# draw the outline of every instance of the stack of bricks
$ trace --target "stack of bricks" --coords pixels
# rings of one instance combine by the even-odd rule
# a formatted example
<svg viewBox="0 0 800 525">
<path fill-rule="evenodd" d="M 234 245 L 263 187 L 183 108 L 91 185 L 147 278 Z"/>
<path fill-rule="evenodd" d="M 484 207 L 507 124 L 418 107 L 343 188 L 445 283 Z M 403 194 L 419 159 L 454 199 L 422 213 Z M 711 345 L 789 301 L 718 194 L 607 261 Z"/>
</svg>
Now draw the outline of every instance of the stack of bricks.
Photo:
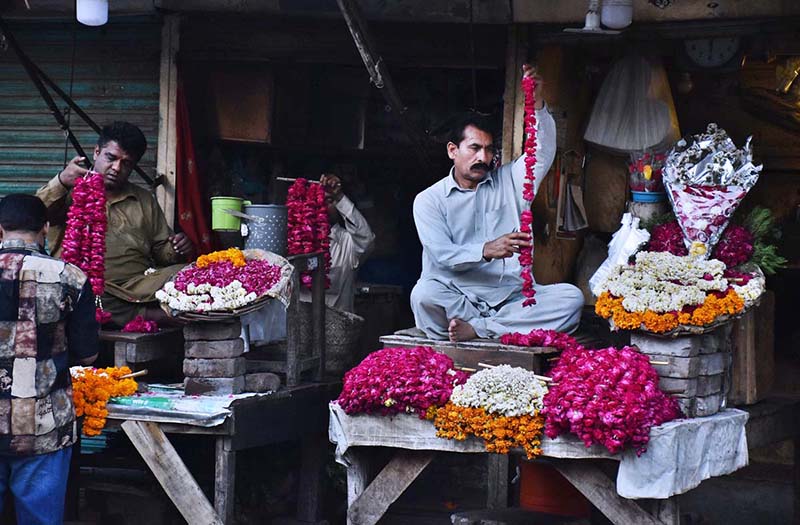
<svg viewBox="0 0 800 525">
<path fill-rule="evenodd" d="M 730 338 L 730 325 L 726 325 L 710 333 L 701 335 L 681 336 L 672 339 L 655 337 L 635 332 L 631 336 L 631 344 L 637 346 L 641 352 L 649 356 L 660 378 L 659 385 L 661 390 L 676 397 L 686 417 L 699 417 L 712 415 L 724 408 L 726 395 L 729 389 L 731 359 Z"/>
<path fill-rule="evenodd" d="M 245 380 L 246 362 L 244 356 L 244 341 L 240 338 L 241 324 L 238 319 L 232 322 L 213 322 L 193 323 L 184 327 L 185 357 L 183 365 L 185 394 L 190 395 L 202 394 L 209 395 L 237 394 L 245 391 Z"/>
</svg>

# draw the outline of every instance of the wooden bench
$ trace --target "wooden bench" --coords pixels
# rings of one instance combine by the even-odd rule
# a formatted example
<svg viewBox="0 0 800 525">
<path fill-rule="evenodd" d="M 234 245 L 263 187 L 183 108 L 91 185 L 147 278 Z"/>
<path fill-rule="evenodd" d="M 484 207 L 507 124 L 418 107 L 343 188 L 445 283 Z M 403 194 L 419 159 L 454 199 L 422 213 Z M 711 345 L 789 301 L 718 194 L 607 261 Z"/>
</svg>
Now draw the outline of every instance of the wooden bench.
<svg viewBox="0 0 800 525">
<path fill-rule="evenodd" d="M 174 356 L 182 352 L 183 346 L 182 330 L 178 328 L 164 328 L 156 333 L 130 333 L 118 331 L 106 330 L 100 330 L 100 340 L 114 344 L 114 366 L 120 367 L 127 366 L 133 370 L 146 363 L 163 359 Z"/>
</svg>

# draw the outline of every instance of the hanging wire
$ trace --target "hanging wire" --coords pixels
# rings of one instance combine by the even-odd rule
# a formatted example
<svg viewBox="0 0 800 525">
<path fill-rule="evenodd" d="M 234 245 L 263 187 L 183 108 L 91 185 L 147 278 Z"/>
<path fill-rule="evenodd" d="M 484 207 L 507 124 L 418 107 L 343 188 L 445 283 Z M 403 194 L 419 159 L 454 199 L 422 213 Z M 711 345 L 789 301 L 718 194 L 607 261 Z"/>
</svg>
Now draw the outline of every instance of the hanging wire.
<svg viewBox="0 0 800 525">
<path fill-rule="evenodd" d="M 69 96 L 71 100 L 73 97 L 74 73 L 75 72 L 77 32 L 75 27 L 73 25 L 72 40 L 72 47 L 70 67 Z M 68 133 L 65 129 L 64 159 L 63 164 L 65 168 L 68 161 L 68 152 L 69 142 Z M 71 109 L 68 105 L 65 110 L 67 129 L 69 129 L 71 118 Z"/>
</svg>

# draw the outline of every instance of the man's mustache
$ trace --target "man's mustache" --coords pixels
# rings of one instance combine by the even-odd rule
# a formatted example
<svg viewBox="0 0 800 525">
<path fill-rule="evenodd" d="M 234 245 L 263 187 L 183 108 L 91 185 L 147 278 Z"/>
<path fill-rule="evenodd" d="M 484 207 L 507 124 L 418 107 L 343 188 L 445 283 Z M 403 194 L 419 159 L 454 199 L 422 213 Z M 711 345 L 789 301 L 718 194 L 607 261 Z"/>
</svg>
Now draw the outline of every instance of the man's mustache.
<svg viewBox="0 0 800 525">
<path fill-rule="evenodd" d="M 475 164 L 473 164 L 470 169 L 472 170 L 481 169 L 487 171 L 491 170 L 491 167 L 485 163 L 481 162 Z"/>
</svg>

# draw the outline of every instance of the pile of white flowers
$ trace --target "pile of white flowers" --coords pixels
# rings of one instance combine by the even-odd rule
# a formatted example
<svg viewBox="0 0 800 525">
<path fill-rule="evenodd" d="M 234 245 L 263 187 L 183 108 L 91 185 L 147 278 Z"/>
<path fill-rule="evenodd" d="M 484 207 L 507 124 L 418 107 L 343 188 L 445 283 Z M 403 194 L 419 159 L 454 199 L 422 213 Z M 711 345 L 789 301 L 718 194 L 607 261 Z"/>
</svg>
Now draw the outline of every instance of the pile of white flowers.
<svg viewBox="0 0 800 525">
<path fill-rule="evenodd" d="M 765 276 L 761 271 L 757 271 L 747 283 L 740 286 L 732 282 L 732 287 L 737 294 L 745 301 L 745 308 L 747 308 L 754 304 L 759 297 L 765 292 Z"/>
<path fill-rule="evenodd" d="M 172 282 L 167 282 L 162 289 L 156 292 L 156 298 L 161 302 L 167 304 L 172 310 L 191 312 L 197 312 L 230 310 L 242 307 L 256 300 L 258 296 L 253 292 L 248 293 L 240 281 L 236 280 L 223 287 L 213 286 L 206 283 L 198 285 L 188 284 L 185 292 L 178 290 Z"/>
<path fill-rule="evenodd" d="M 489 413 L 497 414 L 510 417 L 521 416 L 527 414 L 533 416 L 543 408 L 542 398 L 547 392 L 547 388 L 537 379 L 533 373 L 524 369 L 507 365 L 500 365 L 495 367 L 479 371 L 471 376 L 465 384 L 455 386 L 449 400 L 455 404 L 464 407 L 483 408 Z"/>
<path fill-rule="evenodd" d="M 660 313 L 679 311 L 685 306 L 702 304 L 710 291 L 725 291 L 730 284 L 723 276 L 726 267 L 722 262 L 714 259 L 706 260 L 690 256 L 678 256 L 665 252 L 639 252 L 635 258 L 635 265 L 618 265 L 609 274 L 600 288 L 614 296 L 623 298 L 623 307 L 630 312 L 640 312 L 648 310 Z"/>
</svg>

